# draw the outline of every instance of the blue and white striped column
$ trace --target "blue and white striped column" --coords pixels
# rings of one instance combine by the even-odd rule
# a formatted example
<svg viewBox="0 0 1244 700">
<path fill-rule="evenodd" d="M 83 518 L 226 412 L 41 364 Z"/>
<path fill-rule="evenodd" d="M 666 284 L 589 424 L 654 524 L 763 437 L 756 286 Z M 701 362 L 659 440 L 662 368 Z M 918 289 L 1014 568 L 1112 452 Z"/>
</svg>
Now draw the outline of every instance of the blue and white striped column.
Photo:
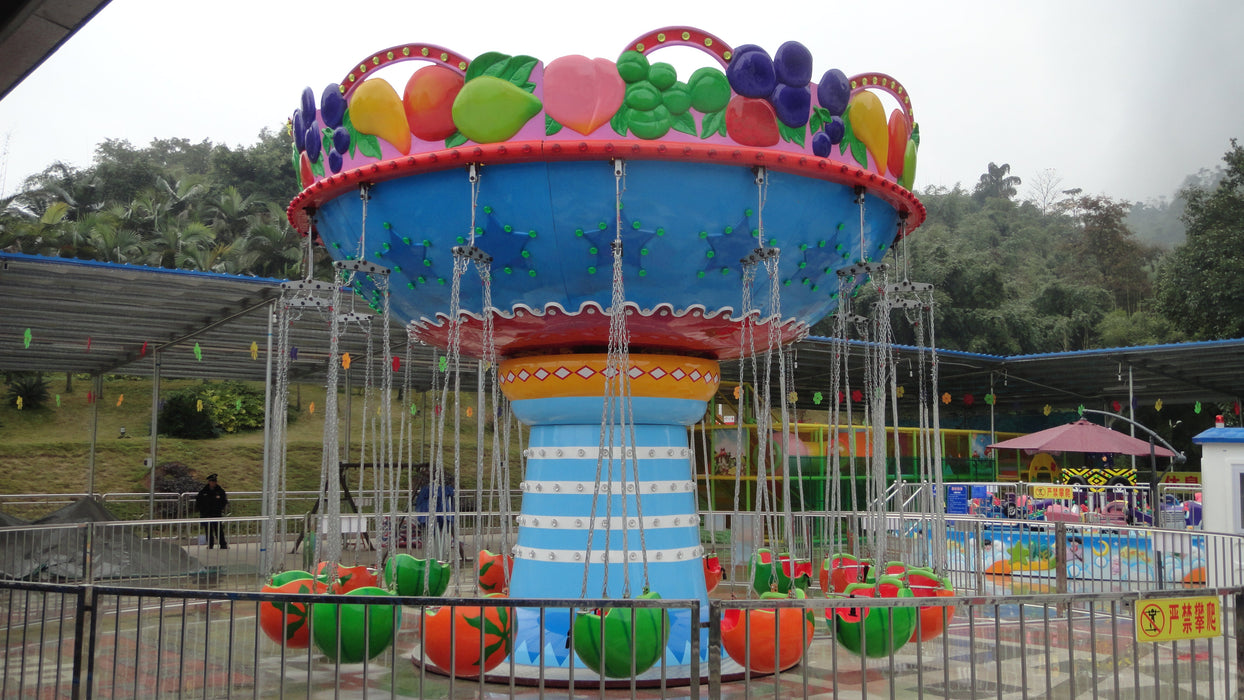
<svg viewBox="0 0 1244 700">
<path fill-rule="evenodd" d="M 576 599 L 637 597 L 644 591 L 646 566 L 648 588 L 667 599 L 694 599 L 707 606 L 696 492 L 686 427 L 699 421 L 719 382 L 717 362 L 698 358 L 647 355 L 631 357 L 633 441 L 617 427 L 602 456 L 602 426 L 605 355 L 565 355 L 507 361 L 500 368 L 502 388 L 511 399 L 516 417 L 531 427 L 510 590 L 511 597 Z M 670 662 L 685 663 L 690 631 L 684 620 L 672 620 Z M 524 650 L 522 640 L 516 640 L 516 663 L 532 662 L 536 649 Z M 546 637 L 557 634 L 556 621 L 546 621 Z M 565 658 L 550 659 L 546 649 L 544 664 L 558 666 Z M 556 651 L 556 641 L 545 645 Z"/>
</svg>

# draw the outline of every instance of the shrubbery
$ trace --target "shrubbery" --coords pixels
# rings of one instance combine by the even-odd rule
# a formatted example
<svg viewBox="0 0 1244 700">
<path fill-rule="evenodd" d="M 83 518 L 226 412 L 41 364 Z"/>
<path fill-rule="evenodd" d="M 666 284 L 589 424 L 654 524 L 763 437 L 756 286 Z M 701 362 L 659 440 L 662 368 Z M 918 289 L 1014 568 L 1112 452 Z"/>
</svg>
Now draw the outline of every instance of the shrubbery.
<svg viewBox="0 0 1244 700">
<path fill-rule="evenodd" d="M 159 429 L 161 434 L 173 437 L 191 439 L 204 439 L 217 437 L 223 434 L 262 429 L 264 422 L 264 396 L 259 390 L 240 382 L 225 382 L 217 383 L 205 382 L 199 385 L 173 392 L 164 399 L 159 416 Z"/>
<path fill-rule="evenodd" d="M 44 407 L 51 398 L 50 383 L 41 372 L 17 372 L 7 375 L 8 386 L 7 403 L 12 406 L 17 406 L 20 397 L 23 410 L 37 410 Z"/>
</svg>

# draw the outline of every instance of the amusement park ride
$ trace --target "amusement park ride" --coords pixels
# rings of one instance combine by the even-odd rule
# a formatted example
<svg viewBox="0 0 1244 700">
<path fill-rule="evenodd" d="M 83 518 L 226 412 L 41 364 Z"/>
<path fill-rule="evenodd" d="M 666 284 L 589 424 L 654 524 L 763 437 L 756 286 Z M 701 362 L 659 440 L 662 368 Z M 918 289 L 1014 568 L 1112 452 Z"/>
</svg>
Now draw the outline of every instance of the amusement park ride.
<svg viewBox="0 0 1244 700">
<path fill-rule="evenodd" d="M 461 390 L 460 364 L 477 361 L 482 449 L 484 415 L 493 416 L 493 484 L 507 489 L 509 464 L 498 437 L 509 414 L 528 427 L 515 538 L 505 522 L 502 553 L 480 552 L 477 595 L 554 599 L 658 597 L 695 600 L 705 607 L 721 570 L 702 544 L 689 427 L 702 420 L 728 361 L 756 388 L 745 396 L 761 421 L 757 480 L 780 478 L 788 467 L 766 437 L 789 430 L 786 348 L 835 310 L 839 335 L 875 341 L 868 375 L 852 384 L 843 367 L 835 369 L 833 418 L 869 425 L 882 442 L 895 386 L 887 355 L 891 311 L 913 323 L 934 367 L 930 287 L 908 281 L 880 259 L 924 220 L 924 208 L 911 192 L 920 137 L 908 91 L 888 75 L 813 69 L 813 57 L 802 44 L 732 46 L 698 29 L 675 27 L 652 32 L 627 44 L 615 59 L 566 56 L 549 60 L 489 52 L 470 59 L 437 45 L 409 44 L 380 51 L 354 64 L 340 83 L 305 92 L 289 123 L 303 189 L 288 207 L 289 221 L 334 257 L 334 285 L 307 279 L 286 285 L 282 314 L 325 313 L 336 336 L 393 319 L 408 326 L 410 338 L 445 351 L 441 406 Z M 486 606 L 442 608 L 423 619 L 427 643 L 414 661 L 473 678 L 512 656 L 513 669 L 587 667 L 610 678 L 640 674 L 664 658 L 675 677 L 693 649 L 689 615 L 650 608 L 537 613 Z M 316 579 L 295 571 L 273 577 L 274 590 L 328 590 L 425 595 L 444 595 L 457 566 L 395 552 L 392 538 L 381 537 L 377 574 L 364 569 Z M 822 590 L 849 595 L 934 595 L 949 589 L 937 572 L 893 563 L 872 568 L 861 556 L 887 561 L 883 520 L 867 531 L 869 551 L 833 555 L 817 566 Z M 724 649 L 756 674 L 782 670 L 801 661 L 814 623 L 800 610 L 750 610 L 723 623 Z M 754 595 L 784 598 L 812 594 L 813 565 L 792 552 L 789 519 L 762 497 L 754 524 L 763 547 L 751 561 Z M 938 633 L 944 619 L 917 620 L 856 607 L 830 616 L 841 643 L 871 657 Z M 363 613 L 328 605 L 324 636 L 351 640 L 321 651 L 342 660 L 375 656 L 392 640 L 394 619 L 371 619 L 363 640 Z M 340 555 L 332 521 L 339 513 L 335 400 L 330 390 L 323 467 L 329 529 L 314 551 L 320 566 L 332 573 Z M 392 470 L 377 477 L 396 486 L 409 431 L 386 414 L 372 439 Z M 445 412 L 439 411 L 431 481 L 445 485 L 460 467 L 456 423 L 445 438 Z M 385 344 L 367 375 L 385 398 L 402 379 L 402 359 Z M 683 78 L 658 54 L 672 46 L 699 48 L 714 62 Z M 936 372 L 921 379 L 922 428 L 936 430 Z M 271 608 L 265 630 L 293 645 L 288 626 L 295 613 Z M 870 316 L 859 316 L 851 301 L 868 286 L 879 300 Z M 401 64 L 418 66 L 399 93 L 384 77 Z M 885 471 L 883 449 L 869 451 L 870 474 Z M 398 495 L 394 487 L 385 504 L 396 515 Z M 451 634 L 460 654 L 447 656 Z M 870 482 L 885 490 L 884 472 Z"/>
</svg>

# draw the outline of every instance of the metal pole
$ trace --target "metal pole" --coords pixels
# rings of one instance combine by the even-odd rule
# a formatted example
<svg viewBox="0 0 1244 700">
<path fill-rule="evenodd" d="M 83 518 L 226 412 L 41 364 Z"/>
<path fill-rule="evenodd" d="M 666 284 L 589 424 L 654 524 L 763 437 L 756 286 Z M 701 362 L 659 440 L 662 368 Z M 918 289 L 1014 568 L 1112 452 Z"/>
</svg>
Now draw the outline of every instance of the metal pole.
<svg viewBox="0 0 1244 700">
<path fill-rule="evenodd" d="M 94 399 L 91 405 L 91 419 L 90 446 L 88 458 L 88 478 L 87 493 L 89 498 L 94 498 L 96 462 L 96 450 L 98 430 L 98 408 L 102 386 L 102 375 L 97 374 L 92 377 L 92 395 Z"/>
<path fill-rule="evenodd" d="M 159 398 L 161 367 L 161 350 L 156 350 L 153 354 L 152 412 L 151 410 L 149 462 L 149 487 L 148 520 L 154 520 L 154 501 L 157 458 Z"/>
<path fill-rule="evenodd" d="M 338 461 L 349 461 L 351 445 L 350 443 L 352 424 L 352 372 L 348 369 L 344 369 L 345 402 L 344 415 L 345 423 L 343 448 L 340 454 L 336 457 Z M 364 424 L 366 424 L 367 417 L 363 417 Z M 360 474 L 363 468 L 360 463 Z"/>
<path fill-rule="evenodd" d="M 1153 516 L 1152 527 L 1163 527 L 1160 520 L 1161 514 L 1161 505 L 1157 499 L 1158 483 L 1159 477 L 1156 462 L 1156 456 L 1154 436 L 1150 434 L 1149 438 L 1150 454 L 1150 483 L 1149 496 L 1150 510 Z"/>
<path fill-rule="evenodd" d="M 1067 568 L 1067 534 L 1066 523 L 1060 521 L 1055 524 L 1055 530 L 1054 534 L 1055 544 L 1056 592 L 1061 594 L 1067 592 L 1068 573 Z"/>
<path fill-rule="evenodd" d="M 1244 617 L 1241 613 L 1244 609 L 1244 593 L 1235 593 L 1234 598 L 1235 639 L 1236 675 L 1236 698 L 1244 698 Z M 1225 595 L 1223 601 L 1227 600 Z"/>
<path fill-rule="evenodd" d="M 1134 438 L 1135 436 L 1135 406 L 1133 376 L 1133 368 L 1129 363 L 1128 396 L 1128 414 L 1129 418 L 1132 422 L 1129 426 L 1129 435 Z M 1131 466 L 1134 474 L 1136 470 L 1136 455 L 1131 455 Z"/>
<path fill-rule="evenodd" d="M 272 493 L 279 485 L 273 472 L 272 447 L 272 401 L 273 367 L 272 342 L 275 310 L 275 301 L 268 311 L 265 351 L 265 400 L 262 481 L 264 496 L 261 501 L 262 530 L 260 558 L 260 571 L 265 575 L 271 571 L 272 552 L 266 548 L 274 539 L 274 524 L 271 519 L 273 515 L 268 494 Z"/>
</svg>

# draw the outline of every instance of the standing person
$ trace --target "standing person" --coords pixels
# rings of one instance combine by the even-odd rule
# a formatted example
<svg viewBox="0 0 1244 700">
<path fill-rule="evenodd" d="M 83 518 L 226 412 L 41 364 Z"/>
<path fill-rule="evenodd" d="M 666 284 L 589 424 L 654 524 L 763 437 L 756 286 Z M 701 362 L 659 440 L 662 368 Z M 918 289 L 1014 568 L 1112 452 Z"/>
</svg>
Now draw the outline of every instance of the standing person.
<svg viewBox="0 0 1244 700">
<path fill-rule="evenodd" d="M 207 477 L 207 484 L 197 493 L 196 502 L 201 518 L 208 519 L 205 524 L 207 535 L 208 548 L 211 549 L 215 544 L 216 538 L 219 537 L 220 549 L 228 549 L 227 543 L 221 521 L 216 519 L 223 516 L 228 500 L 225 490 L 219 486 L 216 474 L 212 474 Z"/>
</svg>

